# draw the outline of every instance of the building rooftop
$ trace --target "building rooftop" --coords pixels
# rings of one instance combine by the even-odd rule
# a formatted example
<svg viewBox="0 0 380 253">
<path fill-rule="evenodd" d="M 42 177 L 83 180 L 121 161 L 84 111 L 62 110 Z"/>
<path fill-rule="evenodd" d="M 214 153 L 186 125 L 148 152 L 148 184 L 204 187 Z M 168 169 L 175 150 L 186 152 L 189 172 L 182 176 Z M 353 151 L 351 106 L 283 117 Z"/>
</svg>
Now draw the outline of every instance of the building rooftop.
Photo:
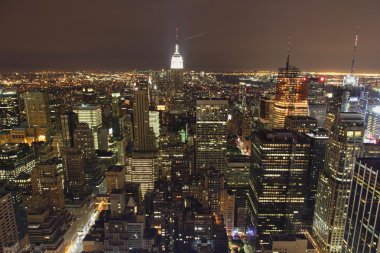
<svg viewBox="0 0 380 253">
<path fill-rule="evenodd" d="M 372 167 L 373 170 L 377 170 L 380 171 L 380 158 L 359 158 L 355 161 L 357 161 L 357 163 L 366 164 L 367 167 Z"/>
</svg>

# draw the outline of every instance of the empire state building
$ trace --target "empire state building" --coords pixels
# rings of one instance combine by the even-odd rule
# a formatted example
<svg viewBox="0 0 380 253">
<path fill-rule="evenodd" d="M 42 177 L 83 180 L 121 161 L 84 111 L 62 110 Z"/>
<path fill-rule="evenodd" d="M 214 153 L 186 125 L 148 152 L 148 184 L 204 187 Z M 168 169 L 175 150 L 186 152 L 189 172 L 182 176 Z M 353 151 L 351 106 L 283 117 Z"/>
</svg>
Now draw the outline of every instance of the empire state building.
<svg viewBox="0 0 380 253">
<path fill-rule="evenodd" d="M 176 30 L 176 38 L 175 51 L 171 59 L 171 69 L 174 70 L 179 70 L 183 69 L 183 59 L 179 52 L 178 34 L 178 27 Z"/>
</svg>

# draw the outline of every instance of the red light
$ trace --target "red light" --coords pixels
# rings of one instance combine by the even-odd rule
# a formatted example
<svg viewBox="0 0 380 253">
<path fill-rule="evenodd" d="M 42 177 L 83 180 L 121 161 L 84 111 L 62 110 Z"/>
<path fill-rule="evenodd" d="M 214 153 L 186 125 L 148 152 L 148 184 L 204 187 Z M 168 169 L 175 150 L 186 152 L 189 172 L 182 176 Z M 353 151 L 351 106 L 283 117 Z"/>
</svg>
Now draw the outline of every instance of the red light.
<svg viewBox="0 0 380 253">
<path fill-rule="evenodd" d="M 321 77 L 320 80 L 322 82 L 326 81 L 325 80 L 325 77 Z"/>
</svg>

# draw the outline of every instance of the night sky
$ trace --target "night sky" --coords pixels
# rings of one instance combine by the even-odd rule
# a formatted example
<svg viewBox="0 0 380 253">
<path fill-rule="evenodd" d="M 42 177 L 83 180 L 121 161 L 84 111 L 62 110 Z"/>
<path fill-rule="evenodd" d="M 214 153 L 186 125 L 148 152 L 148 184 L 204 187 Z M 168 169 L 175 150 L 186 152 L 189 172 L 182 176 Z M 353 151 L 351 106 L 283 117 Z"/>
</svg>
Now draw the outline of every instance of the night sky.
<svg viewBox="0 0 380 253">
<path fill-rule="evenodd" d="M 194 70 L 253 70 L 274 69 L 286 63 L 288 33 L 291 37 L 291 63 L 306 71 L 349 71 L 356 27 L 360 25 L 358 54 L 356 68 L 357 72 L 380 72 L 380 0 L 374 0 L 180 0 L 63 0 L 59 1 L 47 0 L 0 0 L 0 71 L 67 70 L 112 70 L 153 69 L 168 68 L 175 41 L 175 28 L 179 26 L 181 43 L 180 50 L 184 58 L 186 68 Z M 186 40 L 184 38 L 201 33 L 201 36 Z"/>
</svg>

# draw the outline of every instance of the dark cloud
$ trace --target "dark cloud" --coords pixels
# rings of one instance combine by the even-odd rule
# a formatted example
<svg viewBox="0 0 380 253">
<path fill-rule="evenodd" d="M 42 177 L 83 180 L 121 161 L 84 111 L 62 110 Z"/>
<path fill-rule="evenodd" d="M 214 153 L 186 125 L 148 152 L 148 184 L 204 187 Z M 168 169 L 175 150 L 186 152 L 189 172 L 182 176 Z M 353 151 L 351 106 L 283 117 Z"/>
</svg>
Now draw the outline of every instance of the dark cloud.
<svg viewBox="0 0 380 253">
<path fill-rule="evenodd" d="M 0 71 L 58 69 L 76 70 L 81 69 L 125 70 L 136 69 L 160 69 L 169 67 L 170 55 L 174 49 L 174 27 L 180 27 L 182 39 L 199 33 L 206 33 L 195 39 L 183 41 L 181 51 L 184 56 L 186 67 L 192 69 L 219 70 L 240 70 L 273 69 L 284 64 L 287 48 L 287 36 L 291 34 L 291 59 L 294 64 L 305 70 L 349 70 L 354 37 L 356 26 L 360 26 L 360 35 L 356 71 L 380 71 L 380 14 L 380 1 L 376 0 L 306 0 L 260 0 L 75 0 L 56 1 L 46 0 L 0 0 Z"/>
</svg>

